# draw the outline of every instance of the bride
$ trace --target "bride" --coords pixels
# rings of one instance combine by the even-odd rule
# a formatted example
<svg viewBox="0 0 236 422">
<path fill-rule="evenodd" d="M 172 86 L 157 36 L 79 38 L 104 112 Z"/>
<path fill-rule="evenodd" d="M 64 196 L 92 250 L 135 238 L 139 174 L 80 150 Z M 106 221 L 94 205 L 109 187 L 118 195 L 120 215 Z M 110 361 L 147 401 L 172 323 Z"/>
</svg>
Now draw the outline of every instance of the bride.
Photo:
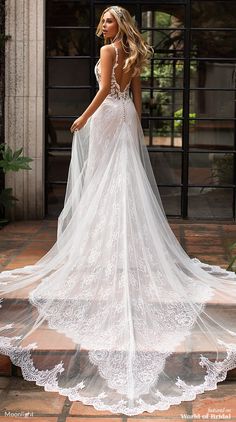
<svg viewBox="0 0 236 422">
<path fill-rule="evenodd" d="M 0 313 L 0 353 L 9 356 L 14 365 L 21 367 L 23 378 L 44 387 L 45 391 L 56 391 L 74 401 L 78 400 L 97 409 L 130 415 L 167 409 L 172 405 L 195 399 L 197 394 L 217 388 L 217 383 L 225 379 L 228 370 L 236 367 L 236 325 L 228 309 L 230 304 L 236 304 L 236 277 L 234 273 L 190 258 L 181 247 L 170 228 L 163 209 L 147 151 L 140 122 L 141 109 L 140 72 L 152 53 L 152 48 L 143 41 L 127 9 L 112 5 L 103 12 L 97 30 L 98 35 L 103 34 L 105 42 L 95 69 L 100 89 L 89 106 L 70 128 L 73 135 L 72 151 L 64 207 L 59 217 L 56 243 L 36 264 L 0 273 L 1 306 Z"/>
</svg>

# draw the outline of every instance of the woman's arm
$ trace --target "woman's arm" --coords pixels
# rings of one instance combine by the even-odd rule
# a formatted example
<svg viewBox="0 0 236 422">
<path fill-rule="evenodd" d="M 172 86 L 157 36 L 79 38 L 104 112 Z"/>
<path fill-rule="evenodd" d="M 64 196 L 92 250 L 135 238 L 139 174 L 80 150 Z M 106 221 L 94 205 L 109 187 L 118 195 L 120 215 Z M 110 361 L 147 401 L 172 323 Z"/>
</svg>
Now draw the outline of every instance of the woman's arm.
<svg viewBox="0 0 236 422">
<path fill-rule="evenodd" d="M 136 75 L 138 76 L 134 76 L 131 81 L 131 90 L 134 104 L 140 120 L 141 120 L 142 103 L 141 98 L 141 82 L 140 75 Z"/>
<path fill-rule="evenodd" d="M 99 90 L 90 104 L 81 116 L 74 121 L 70 129 L 72 133 L 76 129 L 81 129 L 85 125 L 87 121 L 102 103 L 110 92 L 111 82 L 112 68 L 113 64 L 114 48 L 110 45 L 106 45 L 100 48 L 100 54 L 101 77 Z"/>
</svg>

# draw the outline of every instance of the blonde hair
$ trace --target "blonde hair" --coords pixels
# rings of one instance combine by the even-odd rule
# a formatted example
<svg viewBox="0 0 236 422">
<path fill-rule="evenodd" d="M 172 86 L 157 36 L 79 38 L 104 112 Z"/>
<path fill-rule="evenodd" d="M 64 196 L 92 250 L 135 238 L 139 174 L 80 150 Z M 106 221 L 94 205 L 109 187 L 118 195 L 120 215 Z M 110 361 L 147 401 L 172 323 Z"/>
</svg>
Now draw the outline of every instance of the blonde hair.
<svg viewBox="0 0 236 422">
<path fill-rule="evenodd" d="M 118 6 L 108 6 L 102 13 L 96 32 L 96 36 L 101 36 L 102 32 L 102 23 L 103 17 L 106 12 L 110 12 L 116 20 L 118 25 L 118 32 L 115 39 L 119 39 L 124 50 L 128 55 L 125 61 L 123 69 L 126 72 L 133 70 L 133 74 L 139 74 L 143 68 L 147 65 L 149 59 L 153 53 L 153 48 L 142 38 L 141 34 L 137 28 L 130 14 L 127 10 L 122 7 Z M 110 42 L 105 40 L 105 44 Z"/>
</svg>

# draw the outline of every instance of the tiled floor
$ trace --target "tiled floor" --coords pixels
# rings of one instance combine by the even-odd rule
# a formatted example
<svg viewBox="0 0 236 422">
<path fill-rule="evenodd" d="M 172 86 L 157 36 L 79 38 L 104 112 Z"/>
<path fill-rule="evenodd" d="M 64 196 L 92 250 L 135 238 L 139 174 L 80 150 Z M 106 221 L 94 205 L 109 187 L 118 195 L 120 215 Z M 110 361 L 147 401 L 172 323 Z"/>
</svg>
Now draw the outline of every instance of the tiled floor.
<svg viewBox="0 0 236 422">
<path fill-rule="evenodd" d="M 6 375 L 0 377 L 0 422 L 20 421 L 49 422 L 103 422 L 124 422 L 128 421 L 139 422 L 156 420 L 177 422 L 185 420 L 236 420 L 236 376 L 232 376 L 229 381 L 218 384 L 218 389 L 199 395 L 195 401 L 182 403 L 178 406 L 173 406 L 167 411 L 157 412 L 150 414 L 145 413 L 135 417 L 127 417 L 123 415 L 113 415 L 108 412 L 98 412 L 91 406 L 85 406 L 78 402 L 71 402 L 66 398 L 55 393 L 44 391 L 42 387 L 38 387 L 32 382 L 28 382 L 15 375 L 18 369 L 13 367 L 13 371 L 8 359 L 2 356 L 0 360 L 0 372 Z M 56 234 L 56 221 L 48 220 L 11 223 L 0 231 L 0 264 L 6 268 L 10 269 L 34 263 L 46 253 L 55 240 Z M 236 241 L 236 225 L 230 224 L 215 224 L 193 223 L 177 221 L 172 221 L 171 226 L 182 245 L 191 257 L 197 257 L 203 261 L 227 267 L 230 257 L 228 246 Z"/>
</svg>

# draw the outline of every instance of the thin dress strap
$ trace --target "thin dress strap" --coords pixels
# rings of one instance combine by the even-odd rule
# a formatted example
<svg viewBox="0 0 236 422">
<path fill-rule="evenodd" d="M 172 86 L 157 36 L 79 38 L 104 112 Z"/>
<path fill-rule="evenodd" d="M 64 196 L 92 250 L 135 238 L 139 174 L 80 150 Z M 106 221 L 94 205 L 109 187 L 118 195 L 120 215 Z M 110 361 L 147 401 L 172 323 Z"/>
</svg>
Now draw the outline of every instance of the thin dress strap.
<svg viewBox="0 0 236 422">
<path fill-rule="evenodd" d="M 114 44 L 113 42 L 112 45 L 114 47 L 116 54 L 116 56 L 114 68 L 118 66 L 118 49 Z"/>
</svg>

